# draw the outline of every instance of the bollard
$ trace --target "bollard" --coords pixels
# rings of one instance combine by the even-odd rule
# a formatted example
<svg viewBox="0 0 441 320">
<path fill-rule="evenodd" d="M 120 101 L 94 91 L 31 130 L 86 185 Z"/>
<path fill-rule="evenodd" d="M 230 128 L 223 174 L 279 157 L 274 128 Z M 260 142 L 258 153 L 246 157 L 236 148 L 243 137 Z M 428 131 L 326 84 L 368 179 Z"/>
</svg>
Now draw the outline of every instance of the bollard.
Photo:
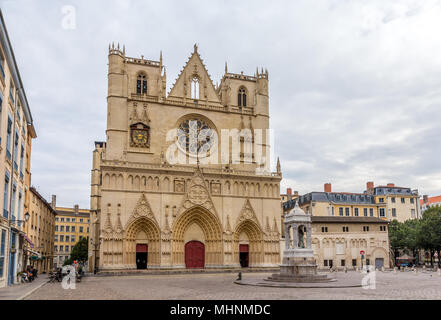
<svg viewBox="0 0 441 320">
<path fill-rule="evenodd" d="M 344 272 L 347 273 L 347 267 L 345 265 L 344 270 Z"/>
<path fill-rule="evenodd" d="M 404 267 L 400 268 L 400 272 L 404 272 L 404 268 L 402 268 Z"/>
<path fill-rule="evenodd" d="M 440 275 L 441 277 L 441 270 L 439 267 L 437 271 L 439 277 Z"/>
<path fill-rule="evenodd" d="M 382 266 L 381 271 L 384 272 L 385 272 L 385 270 L 384 266 Z"/>
<path fill-rule="evenodd" d="M 418 275 L 418 269 L 415 268 L 413 271 L 414 275 Z"/>
<path fill-rule="evenodd" d="M 394 267 L 393 273 L 396 275 L 397 273 L 397 267 Z"/>
</svg>

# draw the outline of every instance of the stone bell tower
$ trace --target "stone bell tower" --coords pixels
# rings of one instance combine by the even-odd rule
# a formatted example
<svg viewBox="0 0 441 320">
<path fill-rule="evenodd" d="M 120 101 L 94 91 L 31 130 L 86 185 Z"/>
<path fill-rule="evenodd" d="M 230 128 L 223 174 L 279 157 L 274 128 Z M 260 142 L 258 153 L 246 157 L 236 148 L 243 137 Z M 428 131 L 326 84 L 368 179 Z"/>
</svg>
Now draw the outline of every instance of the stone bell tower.
<svg viewBox="0 0 441 320">
<path fill-rule="evenodd" d="M 303 211 L 296 202 L 295 207 L 285 217 L 284 225 L 285 229 L 285 250 L 283 254 L 283 261 L 280 267 L 280 274 L 274 274 L 268 279 L 274 281 L 303 282 L 323 282 L 334 281 L 325 275 L 319 275 L 317 272 L 317 265 L 314 257 L 314 253 L 311 244 L 311 216 Z"/>
</svg>

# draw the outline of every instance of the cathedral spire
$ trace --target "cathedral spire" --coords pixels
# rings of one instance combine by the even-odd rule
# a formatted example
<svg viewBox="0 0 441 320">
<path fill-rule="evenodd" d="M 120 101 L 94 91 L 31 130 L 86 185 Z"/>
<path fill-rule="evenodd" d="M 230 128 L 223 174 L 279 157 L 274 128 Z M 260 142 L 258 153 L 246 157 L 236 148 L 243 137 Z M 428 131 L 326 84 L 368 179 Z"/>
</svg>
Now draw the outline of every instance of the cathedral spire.
<svg viewBox="0 0 441 320">
<path fill-rule="evenodd" d="M 281 174 L 281 169 L 280 160 L 278 156 L 277 161 L 277 166 L 276 164 L 277 173 L 280 174 Z"/>
</svg>

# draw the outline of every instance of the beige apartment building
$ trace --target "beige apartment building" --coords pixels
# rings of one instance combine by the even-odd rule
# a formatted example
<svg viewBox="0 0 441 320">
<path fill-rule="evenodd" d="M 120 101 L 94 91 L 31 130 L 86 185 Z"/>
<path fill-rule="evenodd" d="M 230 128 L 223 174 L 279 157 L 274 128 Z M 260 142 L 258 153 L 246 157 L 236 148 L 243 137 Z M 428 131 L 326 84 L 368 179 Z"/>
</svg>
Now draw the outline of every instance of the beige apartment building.
<svg viewBox="0 0 441 320">
<path fill-rule="evenodd" d="M 86 209 L 80 209 L 78 205 L 76 205 L 72 208 L 62 207 L 56 207 L 56 197 L 52 195 L 52 206 L 56 209 L 57 215 L 55 229 L 54 245 L 55 249 L 54 260 L 54 268 L 62 267 L 65 260 L 69 258 L 71 252 L 76 243 L 83 238 L 88 238 L 90 230 L 90 210 Z"/>
<path fill-rule="evenodd" d="M 25 215 L 24 201 L 29 190 L 30 179 L 27 179 L 27 164 L 30 158 L 30 147 L 32 138 L 36 137 L 33 121 L 21 78 L 1 10 L 0 11 L 0 176 L 2 180 L 0 195 L 1 212 L 0 217 L 0 288 L 18 282 L 17 274 L 24 269 L 24 250 L 26 239 L 23 227 L 25 223 L 24 219 Z"/>
<path fill-rule="evenodd" d="M 219 85 L 212 82 L 196 45 L 168 95 L 166 91 L 166 72 L 161 53 L 158 61 L 125 56 L 125 48 L 112 45 L 109 50 L 106 142 L 96 142 L 93 157 L 91 196 L 92 228 L 90 243 L 90 269 L 100 269 L 194 268 L 263 267 L 278 266 L 280 262 L 280 218 L 281 214 L 280 197 L 281 164 L 277 164 L 277 172 L 269 172 L 269 162 L 260 161 L 269 156 L 269 140 L 266 134 L 259 137 L 258 132 L 268 133 L 269 120 L 268 71 L 261 69 L 250 75 L 229 72 L 227 66 Z M 234 141 L 241 151 L 234 154 L 232 141 L 227 147 L 228 152 L 222 153 L 222 142 L 229 143 L 229 137 L 223 140 L 222 131 L 240 132 L 240 139 Z M 245 147 L 254 141 L 262 150 L 262 156 Z M 190 142 L 197 132 L 198 144 Z"/>
<path fill-rule="evenodd" d="M 25 232 L 29 242 L 26 244 L 25 265 L 31 265 L 38 269 L 38 273 L 47 273 L 53 269 L 54 249 L 55 224 L 56 212 L 52 207 L 38 192 L 34 187 L 30 187 L 30 200 L 29 209 L 30 219 L 25 225 Z"/>
<path fill-rule="evenodd" d="M 388 232 L 388 221 L 386 217 L 386 203 L 378 203 L 374 195 L 363 193 L 332 192 L 332 184 L 326 183 L 323 192 L 312 192 L 283 203 L 283 211 L 286 213 L 294 207 L 296 201 L 299 201 L 299 206 L 306 212 L 312 215 L 312 243 L 317 262 L 320 268 L 335 267 L 339 268 L 350 267 L 362 267 L 362 257 L 360 252 L 364 251 L 363 265 L 372 265 L 379 268 L 383 267 L 387 268 L 391 266 Z"/>
<path fill-rule="evenodd" d="M 384 267 L 387 268 L 391 267 L 388 231 L 388 222 L 382 219 L 367 217 L 343 217 L 321 216 L 312 216 L 312 245 L 317 263 L 320 268 L 324 268 L 335 267 L 341 269 L 345 267 L 350 268 L 359 268 L 363 265 L 371 265 L 380 268 Z M 364 251 L 364 258 L 362 262 L 361 251 Z"/>
</svg>

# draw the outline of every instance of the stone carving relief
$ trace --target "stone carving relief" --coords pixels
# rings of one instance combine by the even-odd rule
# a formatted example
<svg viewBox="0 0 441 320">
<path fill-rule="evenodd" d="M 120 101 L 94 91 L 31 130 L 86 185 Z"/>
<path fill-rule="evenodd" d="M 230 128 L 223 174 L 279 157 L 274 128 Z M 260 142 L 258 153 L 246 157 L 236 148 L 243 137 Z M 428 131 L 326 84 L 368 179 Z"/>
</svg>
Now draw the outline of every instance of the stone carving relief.
<svg viewBox="0 0 441 320">
<path fill-rule="evenodd" d="M 184 211 L 194 206 L 200 206 L 204 207 L 208 210 L 215 211 L 214 207 L 206 182 L 205 182 L 200 168 L 197 168 L 192 179 L 188 181 L 188 185 L 187 192 L 178 211 L 177 215 L 181 214 Z"/>
<path fill-rule="evenodd" d="M 246 220 L 252 220 L 260 226 L 259 222 L 256 217 L 254 209 L 253 209 L 249 200 L 250 199 L 246 199 L 241 211 L 241 212 L 238 218 L 236 225 L 238 225 L 242 222 Z"/>
<path fill-rule="evenodd" d="M 141 217 L 144 217 L 150 219 L 156 223 L 157 226 L 157 223 L 155 217 L 152 211 L 149 203 L 145 195 L 146 194 L 142 194 L 132 214 L 127 223 L 126 227 L 132 223 L 135 220 Z"/>
<path fill-rule="evenodd" d="M 175 180 L 174 183 L 174 192 L 178 192 L 181 193 L 185 192 L 185 184 L 184 180 Z"/>
<path fill-rule="evenodd" d="M 213 195 L 217 195 L 221 194 L 221 184 L 216 182 L 212 182 L 211 185 L 211 194 Z"/>
</svg>

